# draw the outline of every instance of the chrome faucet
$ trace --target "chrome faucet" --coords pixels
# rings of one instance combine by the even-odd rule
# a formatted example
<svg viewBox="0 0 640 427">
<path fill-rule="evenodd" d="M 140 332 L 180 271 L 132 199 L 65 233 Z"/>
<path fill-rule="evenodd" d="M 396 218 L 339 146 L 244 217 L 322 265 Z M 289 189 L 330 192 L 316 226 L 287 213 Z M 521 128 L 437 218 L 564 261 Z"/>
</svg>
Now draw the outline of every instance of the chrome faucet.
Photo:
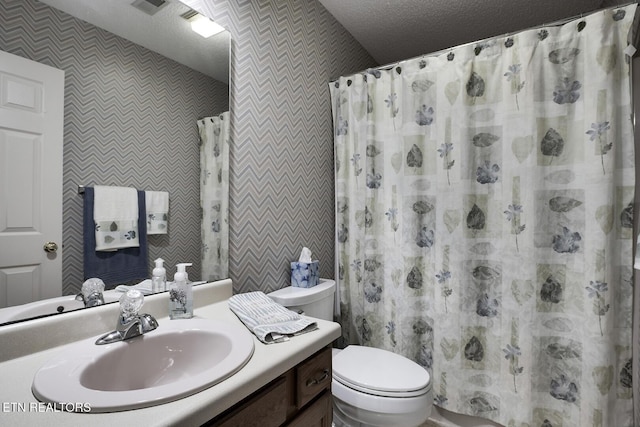
<svg viewBox="0 0 640 427">
<path fill-rule="evenodd" d="M 120 299 L 120 312 L 115 330 L 104 335 L 96 341 L 95 345 L 102 345 L 130 339 L 144 334 L 157 328 L 158 324 L 155 318 L 149 314 L 138 314 L 138 311 L 143 304 L 144 298 L 141 292 L 134 289 L 126 292 Z"/>
<path fill-rule="evenodd" d="M 104 282 L 100 279 L 96 278 L 92 278 L 85 281 L 82 286 L 81 292 L 76 295 L 75 299 L 84 302 L 85 307 L 93 307 L 101 305 L 105 303 L 103 293 L 105 286 Z"/>
</svg>

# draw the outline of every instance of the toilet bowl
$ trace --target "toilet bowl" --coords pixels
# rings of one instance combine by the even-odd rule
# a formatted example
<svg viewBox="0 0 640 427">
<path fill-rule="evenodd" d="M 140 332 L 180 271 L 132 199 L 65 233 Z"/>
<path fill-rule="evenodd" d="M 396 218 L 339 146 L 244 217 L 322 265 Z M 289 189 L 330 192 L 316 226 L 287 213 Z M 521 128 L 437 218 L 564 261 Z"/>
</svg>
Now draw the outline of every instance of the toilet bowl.
<svg viewBox="0 0 640 427">
<path fill-rule="evenodd" d="M 433 401 L 430 377 L 426 370 L 414 362 L 402 356 L 389 351 L 365 346 L 350 345 L 343 350 L 333 349 L 333 368 L 332 389 L 334 410 L 333 415 L 333 422 L 336 427 L 361 427 L 374 426 L 413 427 L 422 424 L 428 417 L 431 411 Z M 306 315 L 326 320 L 333 320 L 333 305 L 335 289 L 335 280 L 320 279 L 319 284 L 311 288 L 287 287 L 268 294 L 276 302 L 296 312 L 302 312 Z"/>
<path fill-rule="evenodd" d="M 351 345 L 342 350 L 334 351 L 333 366 L 332 392 L 334 399 L 334 423 L 337 427 L 344 426 L 384 426 L 411 427 L 421 425 L 430 415 L 433 400 L 429 375 L 422 367 L 402 356 L 388 351 L 375 348 Z"/>
</svg>

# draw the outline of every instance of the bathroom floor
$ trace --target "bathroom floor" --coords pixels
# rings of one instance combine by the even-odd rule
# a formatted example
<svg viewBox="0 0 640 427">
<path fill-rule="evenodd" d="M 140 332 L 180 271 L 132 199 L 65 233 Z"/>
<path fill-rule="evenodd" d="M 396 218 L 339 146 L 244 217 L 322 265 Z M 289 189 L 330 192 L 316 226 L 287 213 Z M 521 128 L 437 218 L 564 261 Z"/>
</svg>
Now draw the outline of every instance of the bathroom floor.
<svg viewBox="0 0 640 427">
<path fill-rule="evenodd" d="M 458 427 L 454 424 L 446 421 L 440 421 L 430 418 L 425 422 L 418 427 Z"/>
<path fill-rule="evenodd" d="M 418 427 L 503 427 L 502 425 L 489 420 L 455 413 L 434 406 L 429 419 Z"/>
</svg>

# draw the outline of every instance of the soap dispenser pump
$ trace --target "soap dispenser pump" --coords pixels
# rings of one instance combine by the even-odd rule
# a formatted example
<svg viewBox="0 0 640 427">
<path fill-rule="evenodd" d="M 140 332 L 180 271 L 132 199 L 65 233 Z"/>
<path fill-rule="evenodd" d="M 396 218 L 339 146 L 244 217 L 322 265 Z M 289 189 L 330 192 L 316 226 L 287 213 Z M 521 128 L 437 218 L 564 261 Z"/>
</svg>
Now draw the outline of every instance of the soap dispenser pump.
<svg viewBox="0 0 640 427">
<path fill-rule="evenodd" d="M 177 271 L 174 276 L 174 281 L 171 285 L 169 296 L 169 311 L 170 319 L 188 319 L 193 317 L 193 294 L 192 283 L 188 281 L 188 277 L 186 271 L 186 267 L 193 265 L 190 263 L 180 263 L 176 265 Z"/>
<path fill-rule="evenodd" d="M 161 258 L 159 258 L 154 261 L 155 263 L 155 267 L 152 272 L 152 292 L 159 292 L 166 291 L 166 271 L 163 265 L 164 260 Z"/>
</svg>

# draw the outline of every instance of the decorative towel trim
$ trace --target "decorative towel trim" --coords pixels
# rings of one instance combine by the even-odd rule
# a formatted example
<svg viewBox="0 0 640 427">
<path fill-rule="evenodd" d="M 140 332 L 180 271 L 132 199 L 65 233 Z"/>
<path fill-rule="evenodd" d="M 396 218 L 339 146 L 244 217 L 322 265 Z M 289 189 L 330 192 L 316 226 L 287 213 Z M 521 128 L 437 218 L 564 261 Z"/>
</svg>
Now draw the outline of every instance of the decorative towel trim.
<svg viewBox="0 0 640 427">
<path fill-rule="evenodd" d="M 147 235 L 167 234 L 168 226 L 168 212 L 161 212 L 151 213 L 147 212 Z"/>
<path fill-rule="evenodd" d="M 132 221 L 128 220 L 120 220 L 116 221 L 95 221 L 96 251 L 108 251 L 132 247 L 139 247 L 138 224 L 137 220 Z"/>
<path fill-rule="evenodd" d="M 271 300 L 267 295 L 260 291 L 233 295 L 229 300 L 229 307 L 255 336 L 266 344 L 288 341 L 289 337 L 312 331 L 317 329 L 317 322 L 294 312 Z"/>
<path fill-rule="evenodd" d="M 161 191 L 145 191 L 146 207 L 147 235 L 166 234 L 168 233 L 168 222 L 169 200 L 169 193 Z"/>
</svg>

